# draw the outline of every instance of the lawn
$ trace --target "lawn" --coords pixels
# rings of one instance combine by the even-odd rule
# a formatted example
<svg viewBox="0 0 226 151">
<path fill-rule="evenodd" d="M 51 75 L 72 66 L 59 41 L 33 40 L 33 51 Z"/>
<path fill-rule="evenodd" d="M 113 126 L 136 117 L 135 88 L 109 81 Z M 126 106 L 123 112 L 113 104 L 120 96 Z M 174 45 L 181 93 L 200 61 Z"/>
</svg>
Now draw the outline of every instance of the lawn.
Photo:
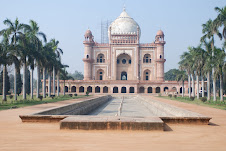
<svg viewBox="0 0 226 151">
<path fill-rule="evenodd" d="M 11 100 L 9 96 L 7 96 L 7 101 L 2 101 L 2 96 L 0 96 L 0 110 L 4 110 L 13 108 L 17 108 L 22 107 L 35 105 L 39 104 L 50 103 L 61 101 L 73 99 L 79 99 L 77 98 L 87 97 L 86 95 L 82 95 L 74 96 L 64 95 L 66 96 L 60 95 L 58 98 L 57 96 L 54 98 L 53 99 L 50 97 L 43 98 L 42 100 L 36 98 L 36 96 L 34 96 L 34 99 L 30 99 L 30 97 L 31 96 L 27 95 L 27 100 L 23 100 L 22 97 L 22 95 L 21 95 L 17 97 L 19 98 L 18 99 L 16 102 L 13 97 Z"/>
<path fill-rule="evenodd" d="M 192 101 L 189 97 L 185 96 L 187 97 L 177 97 L 171 96 L 173 97 L 165 96 L 159 96 L 159 97 L 168 99 L 182 102 L 193 104 L 204 106 L 213 107 L 211 108 L 216 108 L 224 110 L 226 110 L 226 102 L 224 101 L 220 101 L 219 97 L 217 97 L 217 101 L 213 101 L 213 100 L 202 102 L 200 99 L 202 98 L 198 99 L 196 98 Z M 226 97 L 224 97 L 224 100 L 226 100 Z"/>
</svg>

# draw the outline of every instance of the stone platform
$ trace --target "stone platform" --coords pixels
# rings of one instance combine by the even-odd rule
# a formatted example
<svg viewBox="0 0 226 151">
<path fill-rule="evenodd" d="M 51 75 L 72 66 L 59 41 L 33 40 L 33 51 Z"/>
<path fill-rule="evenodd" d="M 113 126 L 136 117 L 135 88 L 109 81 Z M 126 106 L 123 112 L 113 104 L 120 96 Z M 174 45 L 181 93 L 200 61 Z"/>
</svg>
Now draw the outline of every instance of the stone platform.
<svg viewBox="0 0 226 151">
<path fill-rule="evenodd" d="M 97 116 L 87 116 L 83 115 L 85 116 L 71 116 L 64 119 L 60 121 L 60 129 L 67 129 L 86 130 L 144 130 L 148 131 L 153 130 L 158 130 L 163 131 L 164 123 L 159 117 L 115 117 L 109 116 L 111 117 Z"/>
</svg>

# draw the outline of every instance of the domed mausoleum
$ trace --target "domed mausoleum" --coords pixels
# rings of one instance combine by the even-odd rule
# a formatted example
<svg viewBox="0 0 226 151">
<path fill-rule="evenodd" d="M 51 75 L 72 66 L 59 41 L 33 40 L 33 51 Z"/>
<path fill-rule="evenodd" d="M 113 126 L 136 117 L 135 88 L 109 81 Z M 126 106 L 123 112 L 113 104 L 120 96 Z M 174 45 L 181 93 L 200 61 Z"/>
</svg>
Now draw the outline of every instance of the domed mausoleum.
<svg viewBox="0 0 226 151">
<path fill-rule="evenodd" d="M 182 87 L 177 81 L 164 81 L 164 64 L 166 60 L 164 54 L 164 47 L 165 43 L 163 31 L 159 30 L 153 39 L 155 41 L 151 43 L 140 43 L 141 31 L 140 27 L 136 21 L 128 15 L 125 8 L 120 15 L 109 25 L 108 31 L 109 43 L 98 43 L 94 41 L 94 37 L 90 29 L 85 32 L 84 39 L 84 56 L 83 60 L 84 64 L 84 80 L 68 80 L 65 87 L 67 92 L 72 93 L 84 93 L 88 91 L 93 94 L 100 93 L 166 93 L 169 91 L 173 91 L 176 93 L 182 93 Z"/>
</svg>

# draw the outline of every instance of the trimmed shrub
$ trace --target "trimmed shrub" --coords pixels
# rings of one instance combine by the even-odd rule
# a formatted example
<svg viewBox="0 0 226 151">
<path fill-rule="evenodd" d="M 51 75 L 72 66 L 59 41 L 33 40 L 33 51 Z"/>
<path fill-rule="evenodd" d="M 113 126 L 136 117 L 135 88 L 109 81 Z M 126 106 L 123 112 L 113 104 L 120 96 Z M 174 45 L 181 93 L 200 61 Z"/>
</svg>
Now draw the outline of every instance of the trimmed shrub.
<svg viewBox="0 0 226 151">
<path fill-rule="evenodd" d="M 172 94 L 170 94 L 167 96 L 171 98 L 172 96 Z"/>
<path fill-rule="evenodd" d="M 40 96 L 38 97 L 42 102 L 43 97 L 44 96 Z"/>
<path fill-rule="evenodd" d="M 53 99 L 55 98 L 55 95 L 53 95 L 49 96 Z"/>
<path fill-rule="evenodd" d="M 207 98 L 206 97 L 202 97 L 201 100 L 202 102 L 206 102 L 207 100 Z"/>
<path fill-rule="evenodd" d="M 72 97 L 72 94 L 69 94 L 70 97 Z"/>
<path fill-rule="evenodd" d="M 193 101 L 194 101 L 195 97 L 190 97 L 190 100 Z"/>
<path fill-rule="evenodd" d="M 13 97 L 13 95 L 10 95 L 9 98 L 12 99 Z"/>
<path fill-rule="evenodd" d="M 174 98 L 177 98 L 177 95 L 174 95 Z"/>
<path fill-rule="evenodd" d="M 74 95 L 75 96 L 77 96 L 76 92 Z"/>
<path fill-rule="evenodd" d="M 89 95 L 89 91 L 86 91 L 86 96 L 88 96 Z"/>
</svg>

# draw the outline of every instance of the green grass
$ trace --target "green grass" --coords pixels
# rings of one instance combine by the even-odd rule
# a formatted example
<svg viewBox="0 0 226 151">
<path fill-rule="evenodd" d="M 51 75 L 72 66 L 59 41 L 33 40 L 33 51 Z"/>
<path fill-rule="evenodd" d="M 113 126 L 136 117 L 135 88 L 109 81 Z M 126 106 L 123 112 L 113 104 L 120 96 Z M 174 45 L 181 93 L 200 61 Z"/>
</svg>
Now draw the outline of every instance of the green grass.
<svg viewBox="0 0 226 151">
<path fill-rule="evenodd" d="M 17 97 L 19 98 L 18 99 L 16 102 L 13 97 L 11 100 L 9 96 L 7 96 L 7 101 L 2 101 L 2 96 L 0 96 L 0 110 L 4 110 L 14 108 L 18 108 L 22 107 L 35 105 L 40 104 L 51 103 L 61 101 L 73 99 L 79 99 L 77 98 L 88 97 L 84 95 L 73 96 L 71 97 L 68 95 L 64 95 L 66 96 L 60 95 L 58 98 L 57 96 L 54 98 L 53 99 L 49 97 L 43 98 L 41 102 L 41 100 L 36 98 L 36 96 L 34 96 L 34 99 L 30 99 L 30 97 L 31 96 L 27 95 L 27 100 L 23 100 L 22 97 L 22 95 L 21 95 Z"/>
<path fill-rule="evenodd" d="M 217 97 L 217 101 L 210 100 L 210 101 L 203 102 L 200 100 L 201 98 L 199 99 L 195 98 L 192 102 L 191 99 L 188 97 L 176 97 L 176 99 L 173 95 L 171 98 L 168 96 L 159 96 L 159 97 L 168 99 L 182 102 L 193 104 L 204 106 L 206 106 L 219 109 L 226 110 L 226 102 L 224 101 L 220 101 L 219 97 L 218 99 Z M 224 100 L 226 100 L 226 97 L 224 97 Z"/>
</svg>

